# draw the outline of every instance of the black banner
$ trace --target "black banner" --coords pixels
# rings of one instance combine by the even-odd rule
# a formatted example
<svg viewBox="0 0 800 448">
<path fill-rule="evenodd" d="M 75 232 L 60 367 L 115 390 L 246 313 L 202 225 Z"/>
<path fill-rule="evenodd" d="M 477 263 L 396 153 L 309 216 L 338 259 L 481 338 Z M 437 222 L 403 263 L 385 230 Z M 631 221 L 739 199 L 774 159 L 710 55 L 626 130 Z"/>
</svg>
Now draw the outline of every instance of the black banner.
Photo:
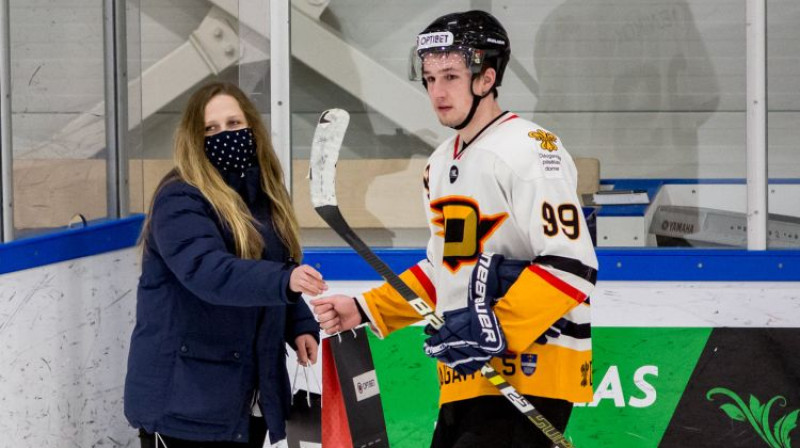
<svg viewBox="0 0 800 448">
<path fill-rule="evenodd" d="M 800 407 L 800 357 L 796 354 L 800 344 L 800 330 L 787 328 L 716 328 L 712 332 L 659 446 L 680 448 L 729 447 L 759 447 L 784 448 L 790 446 Z"/>
</svg>

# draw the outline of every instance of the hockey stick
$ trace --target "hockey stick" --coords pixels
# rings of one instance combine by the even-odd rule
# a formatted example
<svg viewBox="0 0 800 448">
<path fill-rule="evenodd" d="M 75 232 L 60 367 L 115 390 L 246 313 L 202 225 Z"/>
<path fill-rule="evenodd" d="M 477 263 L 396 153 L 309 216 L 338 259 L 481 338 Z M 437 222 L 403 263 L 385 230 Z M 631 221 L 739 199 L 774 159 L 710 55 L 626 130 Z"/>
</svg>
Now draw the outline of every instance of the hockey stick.
<svg viewBox="0 0 800 448">
<path fill-rule="evenodd" d="M 408 285 L 393 272 L 360 238 L 352 229 L 341 214 L 336 200 L 335 183 L 336 164 L 341 146 L 349 121 L 349 113 L 340 109 L 331 109 L 322 113 L 315 132 L 311 150 L 309 179 L 312 205 L 323 220 L 341 237 L 376 271 L 434 328 L 438 330 L 443 326 L 444 322 L 426 302 L 415 294 Z M 481 373 L 521 412 L 553 442 L 555 448 L 575 448 L 572 444 L 522 395 L 512 386 L 487 362 L 481 369 Z"/>
</svg>

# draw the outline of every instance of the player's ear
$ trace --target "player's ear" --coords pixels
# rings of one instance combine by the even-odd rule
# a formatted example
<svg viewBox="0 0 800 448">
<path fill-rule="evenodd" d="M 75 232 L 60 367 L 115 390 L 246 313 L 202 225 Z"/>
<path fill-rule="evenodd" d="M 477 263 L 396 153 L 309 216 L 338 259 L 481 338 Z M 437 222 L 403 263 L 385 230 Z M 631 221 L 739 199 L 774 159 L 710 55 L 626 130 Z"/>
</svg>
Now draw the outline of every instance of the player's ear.
<svg viewBox="0 0 800 448">
<path fill-rule="evenodd" d="M 480 85 L 480 91 L 484 95 L 490 91 L 494 87 L 496 79 L 496 73 L 495 69 L 490 67 L 485 67 L 482 71 L 479 77 Z"/>
</svg>

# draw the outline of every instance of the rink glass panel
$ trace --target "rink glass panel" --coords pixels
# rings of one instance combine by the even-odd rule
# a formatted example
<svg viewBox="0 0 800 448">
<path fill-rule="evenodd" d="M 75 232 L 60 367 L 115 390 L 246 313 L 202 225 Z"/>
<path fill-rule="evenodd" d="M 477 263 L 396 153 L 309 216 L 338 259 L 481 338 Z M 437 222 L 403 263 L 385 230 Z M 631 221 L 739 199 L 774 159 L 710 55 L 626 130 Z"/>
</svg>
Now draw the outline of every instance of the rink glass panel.
<svg viewBox="0 0 800 448">
<path fill-rule="evenodd" d="M 15 238 L 19 239 L 63 229 L 75 215 L 82 214 L 89 222 L 108 218 L 107 154 L 105 124 L 103 2 L 80 1 L 58 2 L 12 0 L 10 4 L 13 162 L 13 197 Z M 133 82 L 128 85 L 128 122 L 119 126 L 129 126 L 126 151 L 131 160 L 128 165 L 129 191 L 128 203 L 132 214 L 143 211 L 142 178 L 142 138 L 141 95 L 139 84 Z M 127 60 L 129 79 L 136 79 L 141 69 L 140 0 L 127 1 L 125 30 L 127 34 Z"/>
<path fill-rule="evenodd" d="M 800 19 L 800 5 L 795 2 L 784 0 L 768 1 L 767 12 L 767 49 L 768 59 L 767 72 L 768 126 L 768 174 L 771 186 L 767 189 L 769 205 L 769 213 L 774 214 L 786 214 L 786 202 L 798 202 L 783 193 L 787 188 L 787 184 L 796 183 L 800 175 L 800 160 L 798 142 L 800 138 L 800 63 L 800 37 L 796 25 Z M 774 243 L 769 243 L 767 248 L 776 249 L 782 248 Z"/>
<path fill-rule="evenodd" d="M 746 212 L 745 85 L 745 5 L 737 0 L 693 1 L 678 0 L 658 1 L 617 0 L 600 4 L 587 0 L 553 1 L 535 3 L 513 1 L 484 4 L 507 27 L 512 43 L 512 59 L 507 68 L 499 99 L 502 108 L 516 112 L 555 133 L 574 158 L 598 159 L 603 188 L 612 188 L 615 179 L 721 181 L 740 184 L 739 192 L 727 198 L 731 211 Z M 325 109 L 338 106 L 351 112 L 351 124 L 342 149 L 337 180 L 339 203 L 346 218 L 371 245 L 397 247 L 424 245 L 428 235 L 424 214 L 421 179 L 426 160 L 438 143 L 453 132 L 438 125 L 421 84 L 407 80 L 408 58 L 417 33 L 440 14 L 476 7 L 472 2 L 456 1 L 433 5 L 428 2 L 378 3 L 352 0 L 331 2 L 317 22 L 351 49 L 332 55 L 330 50 L 314 55 L 312 46 L 329 48 L 328 43 L 308 42 L 315 35 L 295 9 L 292 16 L 292 144 L 294 198 L 307 246 L 344 245 L 314 214 L 307 197 L 306 175 L 308 155 L 317 117 Z M 783 161 L 772 174 L 783 177 L 795 176 L 798 157 L 789 143 L 770 147 L 770 159 Z M 787 72 L 786 79 L 797 80 L 796 46 L 770 47 L 770 57 Z M 782 1 L 782 34 L 787 42 L 796 41 L 800 32 L 789 25 L 797 7 Z M 669 204 L 713 208 L 720 191 L 703 187 L 689 204 Z M 771 129 L 788 143 L 797 126 Z M 794 94 L 784 98 L 786 109 L 797 110 L 797 89 L 786 88 Z M 627 247 L 659 245 L 651 234 L 633 244 L 618 244 Z M 387 105 L 384 99 L 403 91 L 405 96 Z M 373 63 L 386 71 L 374 77 Z M 429 120 L 425 126 L 417 126 L 420 116 Z M 715 247 L 700 241 L 686 245 Z"/>
</svg>

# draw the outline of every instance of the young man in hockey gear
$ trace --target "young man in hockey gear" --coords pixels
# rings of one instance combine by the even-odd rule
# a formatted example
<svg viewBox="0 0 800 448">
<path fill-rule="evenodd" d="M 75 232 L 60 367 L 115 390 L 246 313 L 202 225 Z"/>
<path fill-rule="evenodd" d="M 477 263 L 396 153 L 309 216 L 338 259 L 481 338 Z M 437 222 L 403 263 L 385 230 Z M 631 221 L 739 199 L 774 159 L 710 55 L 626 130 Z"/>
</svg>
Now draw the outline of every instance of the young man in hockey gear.
<svg viewBox="0 0 800 448">
<path fill-rule="evenodd" d="M 480 10 L 444 15 L 429 25 L 418 37 L 416 68 L 440 122 L 457 132 L 431 154 L 422 179 L 431 235 L 426 258 L 399 276 L 423 299 L 445 317 L 445 325 L 425 342 L 425 353 L 439 360 L 440 412 L 431 447 L 549 447 L 552 443 L 477 371 L 487 360 L 557 428 L 564 432 L 573 404 L 592 400 L 589 294 L 596 280 L 597 261 L 576 193 L 577 179 L 575 165 L 558 138 L 540 126 L 501 109 L 496 99 L 510 53 L 508 34 L 494 17 Z M 355 298 L 338 294 L 312 301 L 322 329 L 331 334 L 368 321 L 380 337 L 420 320 L 417 312 L 386 283 Z"/>
</svg>

